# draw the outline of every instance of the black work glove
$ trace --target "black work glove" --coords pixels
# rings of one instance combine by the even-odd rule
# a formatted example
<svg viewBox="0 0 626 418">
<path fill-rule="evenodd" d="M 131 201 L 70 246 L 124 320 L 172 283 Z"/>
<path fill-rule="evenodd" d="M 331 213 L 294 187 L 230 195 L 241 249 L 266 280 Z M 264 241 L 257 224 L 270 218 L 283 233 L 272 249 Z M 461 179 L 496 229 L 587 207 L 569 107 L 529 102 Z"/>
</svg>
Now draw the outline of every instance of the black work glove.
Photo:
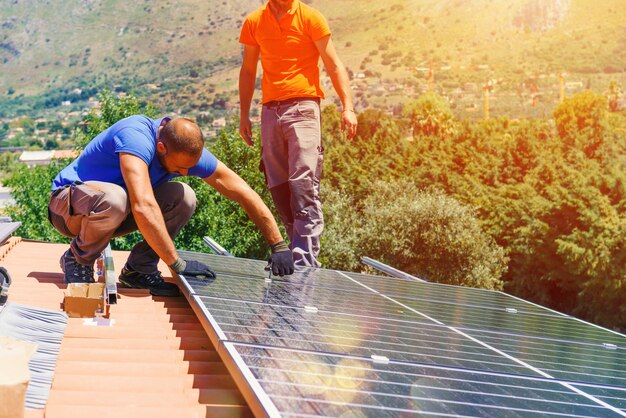
<svg viewBox="0 0 626 418">
<path fill-rule="evenodd" d="M 278 276 L 291 275 L 294 271 L 294 261 L 292 252 L 284 241 L 270 246 L 272 251 L 269 261 L 273 274 Z"/>
<path fill-rule="evenodd" d="M 174 272 L 183 276 L 190 276 L 198 278 L 214 279 L 216 278 L 216 274 L 210 267 L 203 263 L 198 261 L 192 260 L 185 260 L 178 258 L 175 263 L 169 266 Z"/>
</svg>

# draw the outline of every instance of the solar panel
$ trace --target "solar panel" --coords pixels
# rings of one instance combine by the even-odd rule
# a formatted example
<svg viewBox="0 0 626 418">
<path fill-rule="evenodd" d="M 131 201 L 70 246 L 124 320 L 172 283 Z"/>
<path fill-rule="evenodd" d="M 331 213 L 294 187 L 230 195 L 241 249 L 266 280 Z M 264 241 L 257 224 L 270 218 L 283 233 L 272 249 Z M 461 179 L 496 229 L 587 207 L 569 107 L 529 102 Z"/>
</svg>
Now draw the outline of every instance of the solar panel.
<svg viewBox="0 0 626 418">
<path fill-rule="evenodd" d="M 262 261 L 184 252 L 184 257 L 200 260 L 217 270 L 217 279 L 210 281 L 182 278 L 186 295 L 197 312 L 256 414 L 268 416 L 451 416 L 626 416 L 626 336 L 607 330 L 500 292 L 321 269 L 301 269 L 291 276 L 269 280 Z"/>
<path fill-rule="evenodd" d="M 0 222 L 0 244 L 4 243 L 11 235 L 14 231 L 15 231 L 21 226 L 21 222 Z"/>
</svg>

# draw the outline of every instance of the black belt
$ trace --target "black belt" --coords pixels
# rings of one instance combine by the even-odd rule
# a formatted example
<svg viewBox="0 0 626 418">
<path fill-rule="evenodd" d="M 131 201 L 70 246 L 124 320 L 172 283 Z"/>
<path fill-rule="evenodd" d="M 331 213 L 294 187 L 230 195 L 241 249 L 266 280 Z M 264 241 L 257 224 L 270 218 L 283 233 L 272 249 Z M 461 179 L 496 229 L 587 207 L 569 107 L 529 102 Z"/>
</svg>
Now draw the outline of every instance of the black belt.
<svg viewBox="0 0 626 418">
<path fill-rule="evenodd" d="M 297 97 L 295 98 L 291 98 L 283 100 L 279 100 L 271 101 L 268 102 L 263 104 L 263 106 L 272 107 L 277 107 L 282 105 L 293 104 L 301 101 L 305 101 L 309 100 L 314 101 L 318 104 L 320 103 L 320 98 L 318 97 Z"/>
</svg>

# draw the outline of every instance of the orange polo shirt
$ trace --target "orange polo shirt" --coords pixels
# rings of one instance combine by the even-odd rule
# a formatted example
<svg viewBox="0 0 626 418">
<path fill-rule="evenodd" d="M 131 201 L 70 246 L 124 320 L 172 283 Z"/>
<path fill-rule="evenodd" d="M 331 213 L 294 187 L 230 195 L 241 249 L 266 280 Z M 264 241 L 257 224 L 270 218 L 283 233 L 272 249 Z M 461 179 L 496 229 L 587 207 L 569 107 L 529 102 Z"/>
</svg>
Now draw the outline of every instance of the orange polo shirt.
<svg viewBox="0 0 626 418">
<path fill-rule="evenodd" d="M 330 29 L 326 20 L 320 12 L 298 0 L 295 0 L 291 10 L 278 21 L 273 14 L 268 3 L 248 15 L 244 21 L 240 36 L 240 43 L 259 47 L 261 62 L 263 70 L 262 85 L 262 103 L 277 100 L 283 100 L 296 97 L 325 97 L 320 83 L 319 68 L 319 53 L 313 42 L 331 34 Z"/>
</svg>

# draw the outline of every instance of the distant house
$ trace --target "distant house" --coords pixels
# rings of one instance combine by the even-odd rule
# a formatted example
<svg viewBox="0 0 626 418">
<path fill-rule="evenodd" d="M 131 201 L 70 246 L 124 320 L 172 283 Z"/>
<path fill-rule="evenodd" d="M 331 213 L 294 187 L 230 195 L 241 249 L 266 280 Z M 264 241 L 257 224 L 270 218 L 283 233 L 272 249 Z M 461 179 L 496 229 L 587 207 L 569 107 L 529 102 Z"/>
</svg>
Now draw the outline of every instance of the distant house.
<svg viewBox="0 0 626 418">
<path fill-rule="evenodd" d="M 76 158 L 81 153 L 77 150 L 54 150 L 54 155 L 53 153 L 52 159 L 63 159 Z"/>
<path fill-rule="evenodd" d="M 469 92 L 477 92 L 478 90 L 478 83 L 468 82 L 463 85 L 463 87 L 464 91 Z"/>
<path fill-rule="evenodd" d="M 566 82 L 564 85 L 565 89 L 570 90 L 582 89 L 583 87 L 583 82 L 581 81 L 569 81 L 571 82 Z"/>
<path fill-rule="evenodd" d="M 216 119 L 212 122 L 212 127 L 215 128 L 222 128 L 226 126 L 226 121 L 224 117 Z"/>
<path fill-rule="evenodd" d="M 19 161 L 25 163 L 29 167 L 41 165 L 45 165 L 50 164 L 51 161 L 55 159 L 70 158 L 74 158 L 78 156 L 79 152 L 76 150 L 51 150 L 47 151 L 23 151 L 19 158 Z"/>
<path fill-rule="evenodd" d="M 23 151 L 19 158 L 19 161 L 25 163 L 29 167 L 41 165 L 46 165 L 50 163 L 54 154 L 54 151 Z"/>
</svg>

